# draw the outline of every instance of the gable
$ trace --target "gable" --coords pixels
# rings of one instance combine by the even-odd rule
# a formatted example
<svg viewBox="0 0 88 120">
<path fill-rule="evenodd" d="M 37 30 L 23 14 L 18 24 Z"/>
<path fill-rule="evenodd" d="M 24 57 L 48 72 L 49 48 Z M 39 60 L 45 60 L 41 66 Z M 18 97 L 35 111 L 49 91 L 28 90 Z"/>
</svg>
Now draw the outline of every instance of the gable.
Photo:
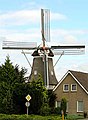
<svg viewBox="0 0 88 120">
<path fill-rule="evenodd" d="M 75 71 L 71 71 L 69 70 L 62 78 L 58 83 L 57 86 L 52 90 L 55 91 L 60 85 L 60 83 L 61 85 L 63 81 L 65 81 L 67 77 L 69 77 L 70 74 L 71 76 L 75 81 L 76 82 L 77 82 L 82 89 L 88 94 L 88 73 L 84 73 Z"/>
</svg>

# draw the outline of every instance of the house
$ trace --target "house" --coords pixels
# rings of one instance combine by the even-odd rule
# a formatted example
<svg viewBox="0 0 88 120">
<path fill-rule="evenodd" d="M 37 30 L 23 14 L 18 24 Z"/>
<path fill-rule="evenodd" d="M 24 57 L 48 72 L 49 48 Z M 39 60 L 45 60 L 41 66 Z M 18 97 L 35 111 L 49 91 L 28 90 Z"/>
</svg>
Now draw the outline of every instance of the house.
<svg viewBox="0 0 88 120">
<path fill-rule="evenodd" d="M 60 106 L 61 100 L 62 98 L 66 98 L 67 102 L 67 113 L 70 114 L 76 114 L 80 115 L 84 113 L 85 112 L 87 112 L 88 115 L 88 73 L 86 73 L 74 71 L 69 70 L 63 77 L 56 86 L 53 90 L 57 97 L 56 99 L 56 103 L 55 105 L 56 107 Z"/>
</svg>

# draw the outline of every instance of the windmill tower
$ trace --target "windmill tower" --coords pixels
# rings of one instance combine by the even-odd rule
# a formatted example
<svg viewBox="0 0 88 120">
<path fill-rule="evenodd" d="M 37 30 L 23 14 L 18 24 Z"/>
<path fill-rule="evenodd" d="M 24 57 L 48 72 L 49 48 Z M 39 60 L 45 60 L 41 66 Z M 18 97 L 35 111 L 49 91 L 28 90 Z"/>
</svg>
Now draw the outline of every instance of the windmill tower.
<svg viewBox="0 0 88 120">
<path fill-rule="evenodd" d="M 54 56 L 53 52 L 47 47 L 46 48 L 46 44 L 47 40 L 49 43 L 50 39 L 50 11 L 47 9 L 43 10 L 45 9 L 41 9 L 41 26 L 42 30 L 41 28 L 42 38 L 42 46 L 40 46 L 40 48 L 34 51 L 32 55 L 34 57 L 33 59 L 33 63 L 31 73 L 29 82 L 30 81 L 31 81 L 34 76 L 35 80 L 37 78 L 39 74 L 41 74 L 44 81 L 44 83 L 47 89 L 53 89 L 54 87 L 58 82 L 56 78 L 53 65 L 53 61 L 52 57 Z"/>
<path fill-rule="evenodd" d="M 20 42 L 4 41 L 3 43 L 3 47 L 1 48 L 6 49 L 20 49 L 22 50 L 26 58 L 29 63 L 30 64 L 29 60 L 27 59 L 26 52 L 23 51 L 24 50 L 33 50 L 32 57 L 33 55 L 33 63 L 31 69 L 31 73 L 29 79 L 30 83 L 33 79 L 31 78 L 35 78 L 35 81 L 40 73 L 41 74 L 44 81 L 45 86 L 47 89 L 51 89 L 52 90 L 58 82 L 55 75 L 54 68 L 54 67 L 57 63 L 62 55 L 76 55 L 84 53 L 84 48 L 86 47 L 82 45 L 72 46 L 63 46 L 57 45 L 59 46 L 54 46 L 48 47 L 46 44 L 47 40 L 49 43 L 50 39 L 50 11 L 46 9 L 41 9 L 41 27 L 42 31 L 41 29 L 42 39 L 42 45 L 40 45 L 37 47 L 36 43 L 32 42 L 31 43 L 29 42 L 30 43 L 24 42 Z M 57 61 L 55 65 L 53 65 L 53 59 L 54 55 L 60 55 L 60 56 Z M 56 53 L 55 51 L 56 49 Z"/>
</svg>

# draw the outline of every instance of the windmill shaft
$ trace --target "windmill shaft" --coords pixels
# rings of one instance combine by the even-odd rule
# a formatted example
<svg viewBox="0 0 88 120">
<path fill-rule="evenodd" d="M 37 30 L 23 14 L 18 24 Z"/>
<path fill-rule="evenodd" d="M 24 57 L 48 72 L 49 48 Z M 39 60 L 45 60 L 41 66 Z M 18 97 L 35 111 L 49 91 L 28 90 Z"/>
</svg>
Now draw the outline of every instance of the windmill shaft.
<svg viewBox="0 0 88 120">
<path fill-rule="evenodd" d="M 46 50 L 44 50 L 44 77 L 45 85 L 48 89 L 49 85 L 49 78 L 48 71 L 49 73 L 48 68 L 48 57 L 46 53 Z"/>
<path fill-rule="evenodd" d="M 47 59 L 45 54 L 44 57 L 44 76 L 45 86 L 47 86 L 47 60 L 45 59 Z"/>
</svg>

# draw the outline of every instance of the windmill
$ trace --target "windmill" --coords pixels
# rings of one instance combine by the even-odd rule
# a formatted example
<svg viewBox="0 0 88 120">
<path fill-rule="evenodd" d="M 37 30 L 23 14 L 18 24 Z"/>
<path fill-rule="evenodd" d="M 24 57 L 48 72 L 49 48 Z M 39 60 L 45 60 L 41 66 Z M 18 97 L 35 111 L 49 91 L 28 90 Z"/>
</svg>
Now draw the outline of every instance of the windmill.
<svg viewBox="0 0 88 120">
<path fill-rule="evenodd" d="M 22 52 L 27 60 L 31 68 L 31 73 L 29 77 L 29 81 L 31 82 L 33 77 L 34 77 L 36 81 L 36 79 L 38 76 L 38 74 L 41 74 L 43 78 L 45 86 L 47 89 L 51 89 L 52 90 L 58 82 L 55 75 L 54 68 L 54 67 L 57 63 L 62 55 L 76 55 L 80 54 L 79 55 L 84 53 L 84 49 L 85 47 L 84 45 L 68 46 L 59 46 L 61 45 L 53 46 L 49 47 L 46 45 L 47 41 L 50 42 L 50 11 L 47 9 L 41 9 L 41 30 L 42 40 L 42 44 L 38 46 L 37 47 L 37 43 L 31 42 L 19 42 L 7 41 L 3 41 L 3 47 L 1 48 L 6 49 L 15 49 L 22 50 Z M 25 50 L 33 50 L 32 57 L 33 55 L 33 64 L 32 67 L 26 55 L 27 53 L 27 52 L 23 51 Z M 60 55 L 58 59 L 55 64 L 54 66 L 53 63 L 53 59 L 54 55 Z M 28 53 L 29 54 L 29 51 Z"/>
</svg>

